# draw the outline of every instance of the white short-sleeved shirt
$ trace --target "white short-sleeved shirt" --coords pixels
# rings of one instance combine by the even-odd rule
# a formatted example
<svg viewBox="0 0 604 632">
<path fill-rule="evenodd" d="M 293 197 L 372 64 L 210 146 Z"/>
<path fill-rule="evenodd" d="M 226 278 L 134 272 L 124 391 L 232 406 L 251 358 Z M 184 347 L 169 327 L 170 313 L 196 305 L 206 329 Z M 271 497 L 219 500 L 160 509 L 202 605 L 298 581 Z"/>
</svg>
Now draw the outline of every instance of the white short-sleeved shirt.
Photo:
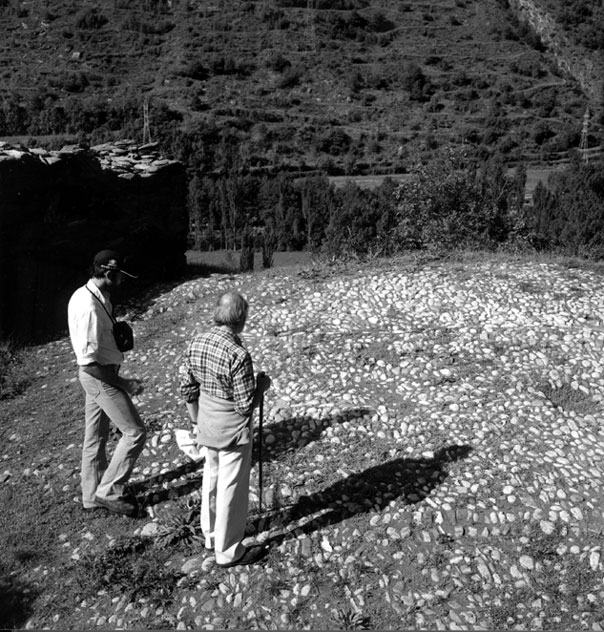
<svg viewBox="0 0 604 632">
<path fill-rule="evenodd" d="M 71 342 L 77 359 L 77 364 L 81 366 L 96 362 L 102 365 L 120 365 L 123 361 L 123 355 L 117 347 L 113 334 L 113 322 L 109 316 L 112 312 L 112 306 L 110 302 L 90 279 L 86 285 L 76 290 L 73 294 L 68 305 L 68 323 Z M 107 308 L 107 313 L 103 307 Z"/>
</svg>

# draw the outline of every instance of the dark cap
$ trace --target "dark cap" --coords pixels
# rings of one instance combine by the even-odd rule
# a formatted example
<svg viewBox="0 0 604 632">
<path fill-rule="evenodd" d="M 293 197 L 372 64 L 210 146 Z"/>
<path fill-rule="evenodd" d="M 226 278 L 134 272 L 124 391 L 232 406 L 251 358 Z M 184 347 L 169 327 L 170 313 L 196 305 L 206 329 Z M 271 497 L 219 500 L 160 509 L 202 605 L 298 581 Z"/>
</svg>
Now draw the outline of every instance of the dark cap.
<svg viewBox="0 0 604 632">
<path fill-rule="evenodd" d="M 113 271 L 118 271 L 132 278 L 138 278 L 138 277 L 126 271 L 122 267 L 123 263 L 123 259 L 118 252 L 111 250 L 102 250 L 95 255 L 93 262 L 93 267 L 99 267 L 102 269 Z"/>
</svg>

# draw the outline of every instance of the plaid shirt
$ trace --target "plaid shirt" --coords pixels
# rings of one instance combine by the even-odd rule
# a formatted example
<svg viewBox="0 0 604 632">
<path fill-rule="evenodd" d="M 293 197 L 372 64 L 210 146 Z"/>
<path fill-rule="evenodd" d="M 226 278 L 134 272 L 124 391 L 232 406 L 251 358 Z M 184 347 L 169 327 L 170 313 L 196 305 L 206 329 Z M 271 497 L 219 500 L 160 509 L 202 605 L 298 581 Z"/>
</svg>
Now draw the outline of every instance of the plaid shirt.
<svg viewBox="0 0 604 632">
<path fill-rule="evenodd" d="M 179 370 L 180 392 L 185 401 L 191 403 L 198 399 L 200 390 L 211 396 L 234 401 L 235 410 L 246 417 L 252 413 L 252 405 L 256 384 L 251 356 L 243 346 L 239 337 L 228 330 L 214 326 L 209 332 L 196 336 L 188 346 L 184 361 Z"/>
</svg>

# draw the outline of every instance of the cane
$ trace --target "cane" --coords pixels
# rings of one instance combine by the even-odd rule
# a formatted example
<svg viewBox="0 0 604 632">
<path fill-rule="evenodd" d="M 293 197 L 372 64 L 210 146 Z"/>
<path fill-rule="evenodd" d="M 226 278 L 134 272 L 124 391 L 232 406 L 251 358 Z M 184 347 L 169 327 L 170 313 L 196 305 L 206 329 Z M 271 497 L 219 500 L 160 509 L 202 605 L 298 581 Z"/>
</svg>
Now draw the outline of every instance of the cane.
<svg viewBox="0 0 604 632">
<path fill-rule="evenodd" d="M 259 403 L 259 416 L 258 439 L 258 476 L 259 498 L 259 514 L 261 515 L 263 511 L 262 508 L 263 484 L 263 464 L 262 460 L 263 428 L 262 430 L 263 421 L 264 393 L 262 392 Z M 257 377 L 264 377 L 264 373 L 262 371 Z"/>
</svg>

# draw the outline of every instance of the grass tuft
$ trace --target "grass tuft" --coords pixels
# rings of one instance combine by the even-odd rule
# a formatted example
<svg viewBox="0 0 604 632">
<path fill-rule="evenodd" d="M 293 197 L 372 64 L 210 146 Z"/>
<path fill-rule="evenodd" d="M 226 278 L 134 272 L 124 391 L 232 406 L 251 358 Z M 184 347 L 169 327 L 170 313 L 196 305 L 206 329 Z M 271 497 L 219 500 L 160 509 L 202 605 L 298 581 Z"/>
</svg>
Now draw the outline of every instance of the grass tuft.
<svg viewBox="0 0 604 632">
<path fill-rule="evenodd" d="M 27 361 L 26 354 L 13 343 L 9 341 L 0 341 L 0 401 L 10 399 L 22 394 L 27 388 L 31 382 L 31 375 Z"/>
<path fill-rule="evenodd" d="M 153 605 L 164 605 L 171 602 L 171 596 L 182 574 L 164 566 L 165 556 L 160 554 L 158 550 L 147 546 L 147 542 L 144 538 L 133 536 L 116 541 L 111 546 L 100 552 L 94 551 L 86 554 L 76 563 L 73 590 L 77 600 L 93 596 L 103 591 L 112 596 L 124 597 L 130 602 L 140 599 L 145 599 Z"/>
<path fill-rule="evenodd" d="M 574 412 L 579 415 L 587 415 L 596 413 L 600 409 L 600 404 L 594 400 L 590 395 L 578 389 L 573 389 L 570 384 L 564 384 L 560 387 L 556 388 L 549 383 L 543 383 L 538 388 L 551 403 L 556 407 L 568 412 Z"/>
</svg>

